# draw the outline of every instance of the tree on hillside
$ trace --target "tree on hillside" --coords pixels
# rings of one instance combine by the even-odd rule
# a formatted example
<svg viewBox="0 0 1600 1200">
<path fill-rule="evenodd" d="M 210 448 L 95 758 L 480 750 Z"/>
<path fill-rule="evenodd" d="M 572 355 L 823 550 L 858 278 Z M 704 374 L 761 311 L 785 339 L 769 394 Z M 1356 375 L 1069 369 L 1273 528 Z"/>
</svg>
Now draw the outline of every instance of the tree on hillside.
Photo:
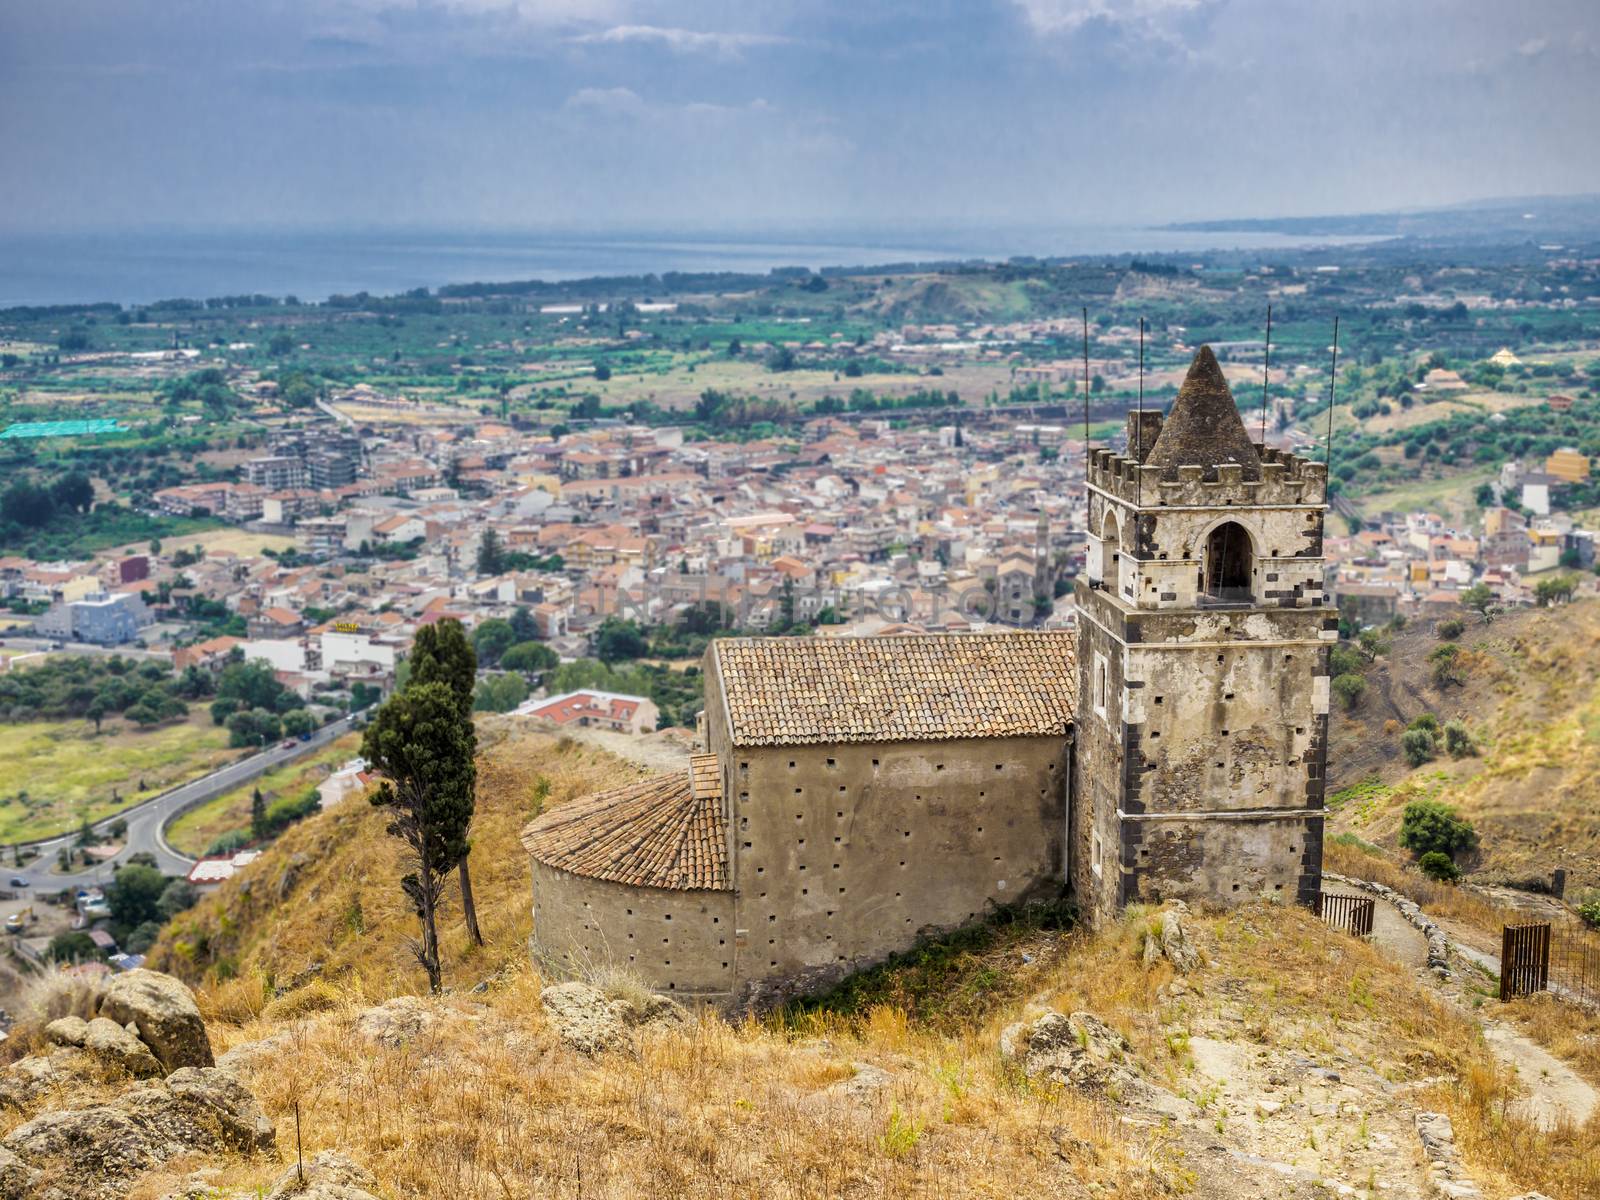
<svg viewBox="0 0 1600 1200">
<path fill-rule="evenodd" d="M 466 860 L 475 782 L 472 742 L 467 738 L 459 699 L 446 682 L 413 683 L 380 707 L 363 738 L 362 755 L 383 778 L 371 797 L 371 804 L 390 810 L 389 834 L 401 839 L 409 849 L 411 870 L 400 881 L 421 922 L 421 940 L 413 948 L 435 994 L 443 986 L 436 918 L 448 872 Z"/>
<path fill-rule="evenodd" d="M 1461 603 L 1467 608 L 1479 613 L 1487 624 L 1493 622 L 1495 595 L 1486 585 L 1480 582 L 1473 585 L 1461 593 Z"/>
<path fill-rule="evenodd" d="M 459 621 L 447 619 L 425 627 L 417 633 L 410 659 L 412 670 L 408 687 L 429 684 L 442 684 L 448 687 L 456 702 L 462 736 L 467 744 L 467 763 L 473 769 L 476 747 L 475 727 L 472 718 L 478 658 Z M 477 921 L 468 861 L 471 846 L 468 835 L 475 810 L 475 774 L 466 798 L 468 807 L 463 825 L 462 848 L 459 860 L 450 865 L 458 868 L 464 919 L 470 936 L 481 946 L 483 940 Z"/>
<path fill-rule="evenodd" d="M 253 789 L 250 811 L 251 831 L 252 838 L 257 841 L 264 841 L 268 835 L 266 816 L 266 801 L 259 787 Z"/>
</svg>

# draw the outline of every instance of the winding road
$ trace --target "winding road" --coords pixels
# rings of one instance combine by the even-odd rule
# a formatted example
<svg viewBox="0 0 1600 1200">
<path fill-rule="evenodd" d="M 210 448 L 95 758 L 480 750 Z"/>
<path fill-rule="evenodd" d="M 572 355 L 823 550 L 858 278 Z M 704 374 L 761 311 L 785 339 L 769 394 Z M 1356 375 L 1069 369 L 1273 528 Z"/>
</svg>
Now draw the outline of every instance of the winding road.
<svg viewBox="0 0 1600 1200">
<path fill-rule="evenodd" d="M 60 849 L 76 844 L 77 831 L 25 844 L 38 850 L 41 856 L 20 873 L 31 879 L 32 889 L 47 892 L 109 882 L 117 864 L 136 853 L 151 853 L 164 874 L 185 876 L 196 861 L 178 852 L 167 842 L 163 830 L 179 813 L 223 794 L 287 762 L 319 749 L 355 727 L 350 715 L 317 729 L 306 741 L 296 741 L 292 747 L 278 744 L 176 787 L 95 823 L 91 828 L 102 833 L 118 820 L 127 823 L 127 838 L 122 850 L 113 858 L 83 870 L 62 874 L 51 869 Z"/>
</svg>

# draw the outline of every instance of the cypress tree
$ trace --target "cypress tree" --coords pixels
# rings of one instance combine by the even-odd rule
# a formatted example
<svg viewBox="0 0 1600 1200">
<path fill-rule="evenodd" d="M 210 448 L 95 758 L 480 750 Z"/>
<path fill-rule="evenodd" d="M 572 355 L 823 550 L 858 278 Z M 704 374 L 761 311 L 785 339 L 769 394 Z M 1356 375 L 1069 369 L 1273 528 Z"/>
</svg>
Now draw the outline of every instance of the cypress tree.
<svg viewBox="0 0 1600 1200">
<path fill-rule="evenodd" d="M 473 710 L 477 663 L 476 653 L 459 620 L 446 619 L 424 627 L 416 635 L 411 656 L 411 676 L 408 685 L 440 683 L 449 687 L 458 707 L 458 717 L 471 753 L 475 755 L 476 743 Z M 449 864 L 458 869 L 464 919 L 470 936 L 481 946 L 483 941 L 477 920 L 469 870 L 470 839 L 466 835 L 475 811 L 475 792 L 468 796 L 469 805 L 463 830 L 462 851 L 459 861 Z"/>
</svg>

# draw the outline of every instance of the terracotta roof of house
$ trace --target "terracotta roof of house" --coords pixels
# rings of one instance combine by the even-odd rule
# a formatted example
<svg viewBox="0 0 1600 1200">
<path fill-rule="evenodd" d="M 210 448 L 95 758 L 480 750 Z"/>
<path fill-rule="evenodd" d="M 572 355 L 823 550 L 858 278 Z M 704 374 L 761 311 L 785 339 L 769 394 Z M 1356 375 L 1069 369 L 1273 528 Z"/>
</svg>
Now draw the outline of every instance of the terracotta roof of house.
<svg viewBox="0 0 1600 1200">
<path fill-rule="evenodd" d="M 1059 630 L 972 634 L 923 634 L 862 638 L 776 638 L 718 639 L 712 645 L 735 746 L 1063 735 L 1075 712 L 1075 633 Z"/>
<path fill-rule="evenodd" d="M 578 875 L 634 886 L 681 890 L 731 891 L 719 785 L 715 795 L 693 784 L 690 770 L 651 777 L 624 787 L 571 801 L 539 816 L 523 830 L 522 843 L 531 856 L 543 864 Z"/>
<path fill-rule="evenodd" d="M 1222 370 L 1209 346 L 1202 345 L 1195 355 L 1175 401 L 1144 463 L 1165 468 L 1164 477 L 1176 479 L 1178 465 L 1199 465 L 1206 468 L 1205 478 L 1216 479 L 1216 465 L 1235 462 L 1243 468 L 1242 478 L 1260 480 L 1260 458 L 1245 429 Z"/>
</svg>

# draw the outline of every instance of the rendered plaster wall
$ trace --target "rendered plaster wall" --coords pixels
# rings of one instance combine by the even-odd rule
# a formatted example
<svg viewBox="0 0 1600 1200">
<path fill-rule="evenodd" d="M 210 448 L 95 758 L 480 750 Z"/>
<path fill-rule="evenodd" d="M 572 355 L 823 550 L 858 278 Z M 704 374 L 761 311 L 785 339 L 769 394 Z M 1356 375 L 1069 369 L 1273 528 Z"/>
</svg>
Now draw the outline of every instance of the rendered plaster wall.
<svg viewBox="0 0 1600 1200">
<path fill-rule="evenodd" d="M 1059 888 L 1064 881 L 1068 744 L 1065 736 L 736 748 L 730 751 L 738 942 L 737 969 L 742 999 L 762 1004 L 809 992 L 912 946 L 921 935 L 977 921 L 988 909 Z"/>
<path fill-rule="evenodd" d="M 636 887 L 577 875 L 532 860 L 534 953 L 544 962 L 565 973 L 580 974 L 611 963 L 637 971 L 652 989 L 682 998 L 724 1003 L 734 988 L 734 902 L 733 893 Z"/>
</svg>

